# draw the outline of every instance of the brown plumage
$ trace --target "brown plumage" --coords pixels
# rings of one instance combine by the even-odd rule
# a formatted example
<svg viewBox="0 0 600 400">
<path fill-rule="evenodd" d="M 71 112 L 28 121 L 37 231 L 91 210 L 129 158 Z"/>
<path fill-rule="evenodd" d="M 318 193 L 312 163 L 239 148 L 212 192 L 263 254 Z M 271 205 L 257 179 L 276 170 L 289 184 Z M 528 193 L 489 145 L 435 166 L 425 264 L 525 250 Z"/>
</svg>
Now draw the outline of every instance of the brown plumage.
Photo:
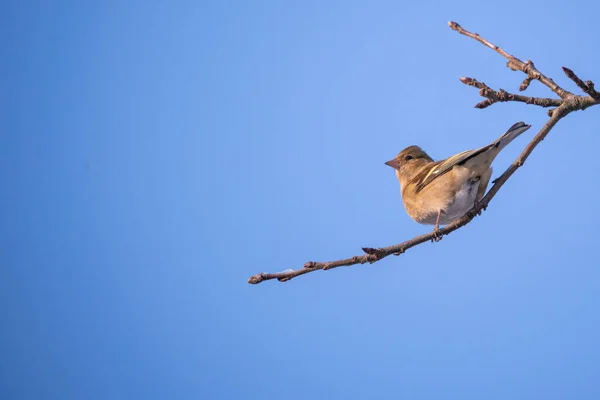
<svg viewBox="0 0 600 400">
<path fill-rule="evenodd" d="M 404 149 L 392 160 L 385 163 L 395 169 L 397 178 L 400 182 L 402 199 L 405 208 L 409 216 L 418 223 L 435 225 L 434 231 L 441 224 L 446 224 L 461 217 L 483 198 L 492 174 L 491 164 L 500 151 L 515 138 L 531 127 L 523 122 L 518 122 L 493 143 L 478 149 L 466 151 L 436 162 L 418 146 L 411 146 Z"/>
</svg>

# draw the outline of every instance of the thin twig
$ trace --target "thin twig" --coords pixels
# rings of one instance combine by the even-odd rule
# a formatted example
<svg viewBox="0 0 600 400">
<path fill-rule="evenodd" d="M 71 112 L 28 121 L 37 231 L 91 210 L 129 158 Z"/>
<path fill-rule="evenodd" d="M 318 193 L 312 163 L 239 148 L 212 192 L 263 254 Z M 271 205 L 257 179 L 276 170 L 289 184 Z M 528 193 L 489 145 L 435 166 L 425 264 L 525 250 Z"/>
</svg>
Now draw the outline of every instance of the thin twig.
<svg viewBox="0 0 600 400">
<path fill-rule="evenodd" d="M 524 63 L 478 35 L 465 30 L 455 22 L 450 22 L 449 26 L 460 33 L 476 40 L 499 53 L 509 60 L 507 66 L 514 70 L 520 70 L 528 75 L 521 85 L 520 90 L 525 90 L 533 79 L 540 81 L 560 97 L 559 99 L 530 97 L 513 94 L 502 90 L 498 91 L 493 90 L 483 83 L 471 78 L 460 78 L 463 83 L 480 89 L 480 94 L 487 99 L 479 104 L 482 109 L 497 102 L 512 101 L 522 102 L 543 107 L 557 107 L 548 111 L 550 117 L 537 134 L 505 172 L 494 180 L 492 186 L 480 202 L 462 217 L 445 226 L 435 233 L 431 232 L 392 246 L 380 248 L 363 248 L 364 254 L 345 259 L 326 262 L 317 262 L 309 261 L 300 270 L 287 270 L 276 273 L 259 273 L 249 278 L 248 283 L 257 284 L 266 280 L 277 279 L 284 282 L 301 275 L 319 270 L 328 270 L 343 266 L 348 266 L 367 263 L 373 263 L 391 255 L 399 255 L 411 248 L 422 243 L 434 240 L 450 233 L 466 225 L 477 215 L 484 211 L 500 189 L 516 170 L 521 167 L 535 148 L 548 134 L 557 122 L 573 111 L 584 110 L 589 107 L 600 104 L 600 98 L 591 81 L 582 82 L 571 70 L 563 68 L 567 74 L 588 96 L 578 96 L 559 87 L 549 78 L 542 74 L 536 69 L 531 61 Z"/>
<path fill-rule="evenodd" d="M 585 93 L 589 95 L 596 100 L 600 100 L 600 94 L 595 90 L 594 85 L 592 81 L 583 82 L 572 70 L 568 68 L 563 66 L 562 68 L 565 73 L 570 79 L 574 81 L 577 86 Z"/>
<path fill-rule="evenodd" d="M 543 107 L 556 107 L 561 104 L 562 100 L 558 99 L 533 97 L 510 93 L 503 90 L 495 91 L 484 83 L 468 77 L 463 77 L 459 79 L 464 84 L 475 87 L 480 89 L 480 95 L 489 99 L 475 105 L 476 108 L 485 108 L 497 102 L 501 102 L 516 101 Z"/>
<path fill-rule="evenodd" d="M 481 43 L 497 52 L 508 60 L 507 65 L 511 70 L 517 71 L 521 71 L 527 74 L 530 79 L 534 79 L 539 81 L 548 87 L 561 98 L 565 98 L 573 94 L 565 90 L 558 85 L 550 78 L 541 73 L 534 65 L 531 61 L 524 62 L 483 38 L 476 33 L 472 33 L 464 29 L 457 22 L 450 21 L 448 24 L 450 28 Z M 520 86 L 525 89 L 530 85 L 523 82 Z"/>
</svg>

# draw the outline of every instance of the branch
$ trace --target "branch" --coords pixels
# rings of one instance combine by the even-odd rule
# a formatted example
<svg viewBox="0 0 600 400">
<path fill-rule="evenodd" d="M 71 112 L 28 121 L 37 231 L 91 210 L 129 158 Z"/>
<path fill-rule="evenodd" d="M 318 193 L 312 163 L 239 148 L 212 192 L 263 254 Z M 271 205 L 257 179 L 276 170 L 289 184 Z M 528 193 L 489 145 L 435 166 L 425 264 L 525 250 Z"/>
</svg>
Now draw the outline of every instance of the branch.
<svg viewBox="0 0 600 400">
<path fill-rule="evenodd" d="M 549 98 L 542 98 L 532 97 L 509 93 L 501 89 L 499 91 L 495 91 L 490 88 L 484 83 L 468 77 L 463 77 L 459 79 L 464 84 L 475 87 L 480 89 L 480 95 L 488 99 L 481 102 L 475 105 L 475 108 L 483 109 L 497 102 L 504 102 L 513 101 L 522 102 L 543 107 L 550 107 L 552 106 L 557 107 L 563 102 L 559 99 Z"/>
<path fill-rule="evenodd" d="M 549 88 L 561 98 L 565 98 L 573 94 L 558 86 L 551 78 L 549 78 L 536 69 L 532 61 L 524 62 L 508 53 L 502 49 L 483 38 L 476 33 L 472 33 L 464 29 L 457 23 L 452 21 L 448 23 L 450 28 L 464 35 L 474 39 L 497 52 L 508 59 L 507 66 L 514 71 L 521 71 L 527 74 L 528 78 L 521 85 L 521 90 L 525 90 L 528 87 L 531 80 L 538 80 Z"/>
<path fill-rule="evenodd" d="M 589 95 L 596 100 L 600 100 L 600 93 L 597 92 L 594 87 L 594 83 L 591 81 L 584 82 L 570 69 L 565 67 L 561 67 L 565 73 L 570 79 L 574 81 L 577 86 L 582 89 L 583 92 Z"/>
<path fill-rule="evenodd" d="M 503 90 L 495 91 L 490 88 L 484 83 L 471 78 L 461 78 L 461 83 L 481 89 L 479 94 L 487 99 L 475 105 L 479 108 L 485 108 L 499 102 L 516 101 L 543 107 L 557 107 L 549 111 L 550 117 L 537 134 L 505 172 L 493 181 L 493 185 L 479 203 L 463 216 L 435 232 L 421 235 L 401 243 L 381 248 L 362 248 L 364 254 L 345 259 L 326 262 L 318 262 L 310 261 L 304 264 L 303 268 L 296 270 L 287 270 L 275 273 L 259 273 L 249 278 L 247 283 L 256 284 L 266 280 L 277 279 L 282 283 L 295 277 L 318 270 L 330 270 L 338 267 L 369 263 L 373 263 L 391 255 L 399 255 L 411 248 L 425 242 L 434 241 L 466 225 L 478 215 L 484 211 L 503 185 L 526 160 L 534 149 L 548 134 L 557 122 L 573 111 L 582 110 L 600 103 L 600 94 L 595 91 L 593 82 L 589 81 L 584 82 L 575 75 L 570 69 L 563 67 L 564 71 L 570 79 L 574 81 L 579 88 L 583 90 L 586 96 L 578 96 L 561 88 L 551 79 L 539 72 L 530 60 L 525 63 L 478 35 L 465 30 L 458 24 L 454 22 L 449 22 L 450 28 L 464 35 L 474 39 L 497 52 L 508 59 L 507 65 L 510 69 L 523 71 L 527 76 L 520 86 L 521 91 L 526 90 L 532 80 L 538 80 L 555 93 L 560 98 L 538 98 L 512 94 Z"/>
</svg>

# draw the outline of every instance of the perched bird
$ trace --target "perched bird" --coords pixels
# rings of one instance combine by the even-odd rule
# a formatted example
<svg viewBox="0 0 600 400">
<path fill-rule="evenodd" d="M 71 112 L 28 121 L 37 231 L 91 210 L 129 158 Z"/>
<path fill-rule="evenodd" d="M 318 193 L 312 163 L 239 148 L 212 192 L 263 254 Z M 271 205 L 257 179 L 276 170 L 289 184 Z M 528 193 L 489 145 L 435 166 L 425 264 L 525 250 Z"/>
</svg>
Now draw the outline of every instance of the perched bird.
<svg viewBox="0 0 600 400">
<path fill-rule="evenodd" d="M 446 159 L 436 162 L 418 146 L 410 146 L 401 151 L 395 158 L 384 163 L 396 170 L 396 175 L 400 183 L 403 204 L 409 216 L 418 223 L 435 225 L 433 232 L 437 232 L 440 224 L 445 225 L 456 219 L 461 217 L 476 205 L 483 197 L 492 174 L 491 164 L 502 149 L 519 135 L 531 127 L 523 122 L 518 122 L 512 126 L 494 142 L 478 149 L 461 152 Z"/>
</svg>

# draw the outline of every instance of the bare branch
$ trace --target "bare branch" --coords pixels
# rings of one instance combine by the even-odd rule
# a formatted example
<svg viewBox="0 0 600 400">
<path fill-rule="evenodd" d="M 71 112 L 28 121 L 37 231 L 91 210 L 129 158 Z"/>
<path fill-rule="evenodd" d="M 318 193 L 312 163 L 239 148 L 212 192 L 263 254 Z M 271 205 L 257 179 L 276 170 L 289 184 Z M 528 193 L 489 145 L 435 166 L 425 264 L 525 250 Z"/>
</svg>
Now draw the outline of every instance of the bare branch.
<svg viewBox="0 0 600 400">
<path fill-rule="evenodd" d="M 577 86 L 585 93 L 589 95 L 596 100 L 600 100 L 600 93 L 596 92 L 594 85 L 592 81 L 583 82 L 572 70 L 568 68 L 563 66 L 562 68 L 565 73 L 570 79 L 574 81 Z"/>
<path fill-rule="evenodd" d="M 534 79 L 539 81 L 548 87 L 561 98 L 565 98 L 572 94 L 559 86 L 550 78 L 549 78 L 536 69 L 532 61 L 524 62 L 483 38 L 476 33 L 472 33 L 464 29 L 457 22 L 450 21 L 448 24 L 450 28 L 483 44 L 499 53 L 508 60 L 507 67 L 514 71 L 521 71 L 528 75 L 531 81 Z M 521 85 L 521 90 L 525 90 L 530 85 L 524 81 Z"/>
<path fill-rule="evenodd" d="M 284 282 L 301 275 L 319 270 L 327 270 L 345 266 L 368 263 L 373 263 L 391 255 L 399 255 L 415 246 L 428 241 L 436 241 L 440 238 L 468 224 L 476 215 L 480 215 L 487 207 L 500 189 L 516 170 L 521 167 L 534 149 L 548 134 L 557 122 L 573 111 L 584 110 L 589 107 L 600 104 L 600 95 L 594 88 L 594 84 L 590 81 L 583 82 L 570 69 L 563 67 L 564 72 L 588 95 L 584 96 L 575 95 L 563 89 L 552 80 L 539 72 L 531 61 L 525 63 L 496 46 L 478 35 L 465 30 L 458 24 L 450 21 L 449 26 L 454 30 L 474 39 L 497 52 L 509 60 L 507 66 L 514 70 L 521 70 L 529 76 L 521 83 L 520 90 L 525 90 L 533 79 L 540 81 L 561 98 L 536 98 L 509 93 L 501 89 L 497 91 L 491 89 L 484 83 L 471 78 L 461 78 L 461 82 L 480 89 L 480 95 L 487 99 L 477 104 L 477 108 L 484 108 L 498 102 L 515 101 L 542 107 L 556 107 L 548 111 L 549 119 L 517 158 L 504 173 L 494 180 L 492 186 L 480 202 L 462 217 L 445 226 L 435 233 L 431 232 L 392 246 L 380 248 L 362 248 L 364 254 L 345 259 L 326 262 L 319 262 L 309 261 L 300 270 L 287 270 L 276 273 L 259 273 L 249 278 L 247 283 L 256 284 L 266 280 L 277 279 Z"/>
<path fill-rule="evenodd" d="M 480 89 L 480 95 L 489 99 L 475 105 L 476 108 L 485 108 L 497 102 L 501 102 L 516 101 L 543 107 L 558 107 L 563 100 L 550 98 L 540 98 L 520 95 L 507 92 L 502 89 L 495 91 L 490 88 L 484 83 L 468 77 L 463 77 L 459 79 L 464 84 L 475 87 Z"/>
<path fill-rule="evenodd" d="M 329 270 L 337 267 L 376 262 L 390 255 L 399 255 L 419 244 L 434 240 L 436 236 L 440 237 L 448 234 L 467 224 L 477 215 L 487 208 L 489 203 L 512 174 L 521 166 L 538 143 L 542 141 L 558 120 L 563 117 L 562 113 L 556 112 L 543 127 L 532 141 L 510 167 L 499 177 L 495 180 L 493 185 L 478 205 L 463 216 L 442 228 L 435 235 L 433 231 L 398 244 L 381 248 L 363 248 L 365 254 L 341 260 L 326 262 L 317 262 L 309 261 L 300 270 L 289 270 L 277 273 L 259 273 L 249 278 L 247 283 L 256 284 L 266 280 L 275 279 L 284 282 L 301 275 L 318 270 Z"/>
</svg>

